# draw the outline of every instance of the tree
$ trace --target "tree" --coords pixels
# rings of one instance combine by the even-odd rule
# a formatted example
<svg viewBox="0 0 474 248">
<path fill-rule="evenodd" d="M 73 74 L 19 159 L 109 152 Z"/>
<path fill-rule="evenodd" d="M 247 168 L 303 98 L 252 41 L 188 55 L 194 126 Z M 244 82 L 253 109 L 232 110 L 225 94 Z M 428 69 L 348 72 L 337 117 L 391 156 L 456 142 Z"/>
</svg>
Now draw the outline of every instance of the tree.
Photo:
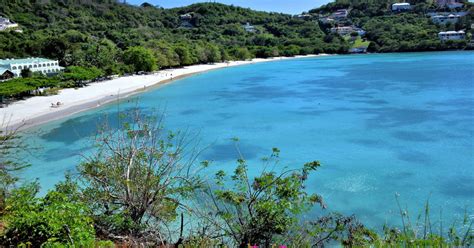
<svg viewBox="0 0 474 248">
<path fill-rule="evenodd" d="M 99 68 L 103 68 L 107 71 L 113 71 L 113 67 L 117 64 L 117 56 L 118 52 L 115 43 L 107 39 L 103 39 L 98 42 L 90 45 L 85 53 L 85 60 L 88 66 L 93 66 Z"/>
<path fill-rule="evenodd" d="M 252 58 L 252 54 L 250 52 L 247 48 L 236 48 L 232 50 L 231 53 L 237 60 L 245 60 L 250 59 Z"/>
<path fill-rule="evenodd" d="M 132 66 L 134 72 L 138 72 L 143 71 L 150 72 L 156 70 L 157 68 L 156 58 L 154 56 L 152 51 L 146 48 L 142 47 L 129 47 L 126 52 L 125 50 L 124 56 L 124 60 L 125 64 Z"/>
<path fill-rule="evenodd" d="M 117 128 L 111 128 L 110 123 L 105 123 L 97 137 L 97 151 L 78 167 L 85 202 L 93 209 L 93 216 L 97 230 L 102 236 L 109 237 L 113 239 L 142 240 L 158 245 L 172 240 L 172 236 L 165 233 L 170 224 L 177 216 L 180 209 L 187 209 L 184 200 L 191 195 L 195 188 L 200 186 L 200 180 L 196 173 L 198 168 L 193 166 L 194 156 L 192 148 L 186 139 L 184 134 L 174 134 L 166 131 L 162 126 L 162 120 L 151 117 L 145 117 L 139 110 L 122 113 L 117 123 L 113 125 Z"/>
<path fill-rule="evenodd" d="M 19 179 L 11 173 L 13 173 L 25 168 L 28 166 L 19 156 L 19 152 L 25 150 L 26 146 L 23 142 L 18 130 L 18 128 L 8 128 L 8 123 L 4 122 L 0 124 L 0 216 L 1 216 L 5 207 L 5 202 L 11 190 L 15 184 Z"/>
<path fill-rule="evenodd" d="M 208 56 L 208 62 L 213 63 L 219 62 L 222 60 L 222 56 L 221 52 L 218 47 L 212 44 L 208 44 L 206 48 L 207 58 Z"/>
<path fill-rule="evenodd" d="M 28 68 L 25 68 L 21 70 L 21 74 L 20 72 L 22 78 L 29 78 L 33 76 L 33 75 L 32 71 Z"/>
<path fill-rule="evenodd" d="M 184 66 L 193 64 L 194 62 L 188 47 L 183 45 L 179 45 L 179 46 L 175 48 L 175 51 L 178 56 L 179 56 L 180 64 L 180 65 Z"/>
<path fill-rule="evenodd" d="M 85 67 L 75 66 L 71 66 L 67 68 L 67 70 L 61 76 L 62 79 L 66 81 L 73 81 L 76 85 L 78 84 L 82 84 L 85 82 L 94 80 L 103 75 L 103 72 L 99 69 L 95 67 Z"/>
<path fill-rule="evenodd" d="M 255 244 L 270 247 L 276 236 L 286 234 L 298 221 L 298 216 L 312 207 L 315 203 L 319 203 L 322 207 L 325 207 L 321 196 L 315 194 L 310 195 L 305 192 L 304 185 L 310 172 L 314 171 L 320 166 L 319 162 L 306 163 L 302 169 L 294 170 L 289 170 L 279 173 L 267 169 L 273 163 L 277 164 L 280 150 L 274 148 L 270 158 L 265 159 L 264 171 L 253 179 L 248 176 L 248 166 L 243 158 L 239 159 L 237 168 L 231 178 L 232 182 L 225 182 L 226 174 L 222 171 L 216 172 L 216 187 L 209 187 L 206 192 L 207 202 L 203 216 L 224 235 L 231 237 L 237 246 L 242 247 Z"/>
<path fill-rule="evenodd" d="M 62 244 L 66 244 L 72 247 L 86 247 L 95 246 L 95 232 L 92 224 L 92 220 L 88 215 L 91 210 L 83 203 L 78 201 L 78 198 L 71 198 L 75 193 L 75 188 L 67 182 L 57 186 L 56 190 L 52 190 L 43 198 L 36 197 L 39 191 L 39 187 L 37 183 L 29 184 L 13 190 L 11 195 L 6 202 L 7 209 L 5 215 L 2 219 L 6 222 L 6 228 L 0 236 L 0 245 L 10 246 L 25 245 L 29 244 L 34 247 L 57 247 Z"/>
</svg>

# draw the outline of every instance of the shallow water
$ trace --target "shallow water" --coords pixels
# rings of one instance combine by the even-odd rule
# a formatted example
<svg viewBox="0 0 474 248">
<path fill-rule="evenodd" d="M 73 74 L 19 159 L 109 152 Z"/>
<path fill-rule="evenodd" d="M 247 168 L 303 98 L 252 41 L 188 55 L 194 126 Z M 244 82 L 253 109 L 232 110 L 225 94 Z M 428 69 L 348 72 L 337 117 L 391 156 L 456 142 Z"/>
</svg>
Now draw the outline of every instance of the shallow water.
<svg viewBox="0 0 474 248">
<path fill-rule="evenodd" d="M 466 208 L 472 214 L 474 195 L 474 52 L 444 52 L 437 53 L 390 54 L 324 57 L 289 60 L 236 67 L 196 75 L 143 94 L 139 96 L 140 107 L 147 111 L 166 108 L 166 123 L 168 128 L 175 130 L 188 129 L 200 133 L 201 144 L 210 145 L 201 159 L 212 159 L 216 169 L 233 170 L 237 155 L 231 137 L 239 137 L 241 151 L 249 162 L 251 172 L 257 172 L 262 164 L 259 159 L 270 154 L 272 146 L 280 148 L 283 164 L 292 167 L 300 166 L 309 161 L 320 160 L 324 166 L 309 180 L 308 190 L 322 194 L 330 210 L 357 215 L 366 225 L 382 227 L 383 223 L 400 224 L 394 195 L 398 191 L 403 206 L 407 206 L 415 218 L 429 197 L 434 220 L 438 220 L 441 208 L 445 223 L 461 219 Z M 31 159 L 33 166 L 23 173 L 26 179 L 38 178 L 45 190 L 64 178 L 65 170 L 73 170 L 80 160 L 79 154 L 90 152 L 89 137 L 95 133 L 97 124 L 104 113 L 117 113 L 118 105 L 114 104 L 32 129 L 35 133 L 28 141 L 40 148 Z M 125 101 L 119 107 L 124 110 L 136 104 Z"/>
</svg>

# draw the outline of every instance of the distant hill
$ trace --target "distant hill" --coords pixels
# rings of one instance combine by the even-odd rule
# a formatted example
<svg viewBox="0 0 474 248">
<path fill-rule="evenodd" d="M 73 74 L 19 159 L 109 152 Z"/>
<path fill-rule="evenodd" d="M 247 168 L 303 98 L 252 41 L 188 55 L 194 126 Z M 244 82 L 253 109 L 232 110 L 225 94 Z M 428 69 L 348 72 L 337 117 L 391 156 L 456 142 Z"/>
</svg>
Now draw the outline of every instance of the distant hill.
<svg viewBox="0 0 474 248">
<path fill-rule="evenodd" d="M 141 46 L 151 50 L 156 58 L 158 66 L 162 68 L 235 59 L 243 59 L 254 57 L 291 56 L 300 54 L 323 53 L 347 53 L 353 44 L 369 44 L 369 51 L 382 52 L 461 49 L 466 47 L 466 41 L 441 43 L 436 36 L 439 31 L 451 29 L 470 29 L 467 24 L 471 22 L 472 14 L 465 17 L 462 23 L 453 27 L 440 27 L 433 24 L 425 15 L 427 11 L 435 10 L 430 0 L 412 0 L 415 7 L 410 13 L 393 14 L 390 10 L 391 0 L 339 0 L 317 9 L 310 10 L 308 15 L 297 16 L 259 11 L 216 3 L 202 3 L 180 8 L 164 9 L 145 3 L 138 7 L 111 0 L 30 0 L 26 1 L 5 1 L 0 7 L 0 14 L 18 23 L 24 32 L 0 32 L 0 58 L 36 56 L 58 59 L 63 66 L 94 66 L 104 70 L 106 74 L 127 72 L 131 69 L 125 65 L 123 54 L 130 47 Z M 336 25 L 350 25 L 360 27 L 366 30 L 366 35 L 355 40 L 335 34 L 330 29 Z M 336 24 L 322 24 L 318 19 L 342 8 L 349 9 L 348 18 Z"/>
<path fill-rule="evenodd" d="M 455 49 L 464 49 L 468 47 L 467 40 L 459 41 L 441 42 L 438 38 L 437 34 L 441 31 L 454 30 L 465 30 L 468 34 L 472 36 L 471 24 L 474 23 L 474 15 L 473 17 L 474 4 L 464 0 L 464 7 L 460 9 L 452 9 L 442 8 L 436 5 L 434 0 L 413 0 L 403 1 L 411 4 L 412 8 L 410 11 L 399 13 L 392 12 L 391 8 L 392 4 L 402 1 L 390 0 L 336 0 L 336 1 L 316 9 L 310 10 L 309 13 L 320 16 L 328 15 L 339 9 L 349 9 L 348 19 L 334 25 L 355 25 L 362 28 L 366 31 L 366 38 L 370 43 L 369 51 L 376 52 L 394 52 L 417 51 L 425 51 Z M 438 25 L 433 23 L 430 19 L 430 13 L 445 13 L 450 12 L 454 13 L 461 12 L 468 12 L 469 14 L 462 17 L 458 24 L 447 25 Z"/>
<path fill-rule="evenodd" d="M 317 24 L 309 20 L 299 19 L 289 15 L 263 12 L 215 3 L 196 4 L 182 8 L 168 9 L 158 8 L 146 3 L 139 7 L 108 0 L 84 0 L 80 1 L 64 0 L 44 0 L 42 1 L 27 1 L 20 3 L 16 1 L 9 1 L 0 6 L 0 14 L 8 17 L 21 25 L 24 30 L 23 34 L 8 32 L 0 32 L 0 57 L 42 56 L 61 60 L 62 65 L 91 65 L 102 67 L 90 58 L 94 54 L 87 54 L 90 48 L 105 42 L 118 50 L 118 54 L 132 46 L 144 46 L 154 50 L 157 56 L 167 56 L 170 61 L 180 55 L 176 53 L 176 47 L 185 48 L 191 55 L 195 55 L 189 63 L 207 62 L 194 53 L 198 50 L 205 49 L 210 46 L 216 46 L 227 59 L 233 59 L 237 49 L 248 48 L 251 56 L 264 57 L 279 55 L 291 55 L 326 52 L 331 53 L 342 53 L 347 50 L 347 43 L 342 39 L 325 40 L 326 35 Z M 184 61 L 172 61 L 160 64 L 163 67 L 180 65 Z M 255 32 L 249 32 L 244 29 L 246 22 L 255 27 Z M 181 15 L 191 14 L 191 21 L 183 20 Z M 116 62 L 120 62 L 119 55 Z"/>
</svg>

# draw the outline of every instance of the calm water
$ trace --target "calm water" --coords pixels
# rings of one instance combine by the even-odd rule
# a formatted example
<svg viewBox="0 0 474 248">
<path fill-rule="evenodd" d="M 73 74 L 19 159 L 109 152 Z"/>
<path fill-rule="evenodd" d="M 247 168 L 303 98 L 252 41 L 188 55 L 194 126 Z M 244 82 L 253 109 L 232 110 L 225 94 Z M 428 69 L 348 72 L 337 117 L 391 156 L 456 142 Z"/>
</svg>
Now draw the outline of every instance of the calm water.
<svg viewBox="0 0 474 248">
<path fill-rule="evenodd" d="M 356 215 L 367 224 L 381 226 L 384 222 L 399 223 L 394 194 L 400 192 L 402 204 L 407 206 L 415 217 L 429 197 L 436 221 L 441 207 L 445 221 L 460 220 L 466 208 L 473 214 L 474 192 L 474 52 L 435 53 L 341 56 L 280 61 L 225 69 L 197 75 L 140 95 L 140 105 L 145 111 L 166 106 L 166 126 L 175 130 L 189 129 L 200 132 L 201 145 L 210 145 L 201 159 L 212 159 L 216 169 L 233 170 L 237 156 L 231 138 L 239 136 L 241 150 L 251 165 L 251 171 L 255 173 L 261 168 L 260 158 L 269 154 L 272 147 L 280 147 L 284 164 L 290 167 L 300 166 L 308 161 L 320 160 L 325 166 L 311 178 L 307 190 L 322 193 L 330 210 Z M 41 133 L 33 136 L 29 141 L 43 148 L 32 157 L 33 167 L 24 172 L 27 179 L 38 178 L 45 190 L 61 180 L 66 170 L 72 170 L 80 160 L 79 154 L 89 151 L 88 138 L 95 133 L 97 122 L 104 113 L 115 113 L 118 105 L 112 105 L 40 127 Z M 134 104 L 125 102 L 119 106 L 124 109 Z"/>
</svg>

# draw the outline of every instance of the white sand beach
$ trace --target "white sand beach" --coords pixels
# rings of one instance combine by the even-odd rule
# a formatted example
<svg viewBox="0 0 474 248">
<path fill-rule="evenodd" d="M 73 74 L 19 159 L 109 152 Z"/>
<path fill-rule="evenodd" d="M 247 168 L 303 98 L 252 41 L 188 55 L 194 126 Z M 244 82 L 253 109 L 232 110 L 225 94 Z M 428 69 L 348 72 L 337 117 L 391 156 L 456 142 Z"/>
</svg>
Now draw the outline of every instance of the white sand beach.
<svg viewBox="0 0 474 248">
<path fill-rule="evenodd" d="M 18 127 L 25 128 L 30 127 L 69 116 L 70 115 L 101 106 L 107 103 L 118 100 L 139 92 L 146 90 L 152 86 L 169 83 L 176 79 L 194 74 L 211 70 L 235 66 L 288 59 L 303 57 L 308 57 L 325 56 L 325 53 L 320 55 L 313 55 L 293 57 L 280 57 L 268 59 L 255 59 L 247 61 L 234 61 L 226 63 L 221 63 L 201 65 L 195 65 L 176 69 L 162 70 L 150 75 L 138 75 L 122 77 L 116 79 L 94 83 L 92 83 L 87 87 L 75 89 L 63 89 L 57 95 L 47 96 L 39 96 L 33 97 L 13 103 L 4 108 L 0 108 L 0 123 L 5 127 L 14 128 Z M 61 103 L 60 107 L 52 107 L 52 104 Z"/>
</svg>

